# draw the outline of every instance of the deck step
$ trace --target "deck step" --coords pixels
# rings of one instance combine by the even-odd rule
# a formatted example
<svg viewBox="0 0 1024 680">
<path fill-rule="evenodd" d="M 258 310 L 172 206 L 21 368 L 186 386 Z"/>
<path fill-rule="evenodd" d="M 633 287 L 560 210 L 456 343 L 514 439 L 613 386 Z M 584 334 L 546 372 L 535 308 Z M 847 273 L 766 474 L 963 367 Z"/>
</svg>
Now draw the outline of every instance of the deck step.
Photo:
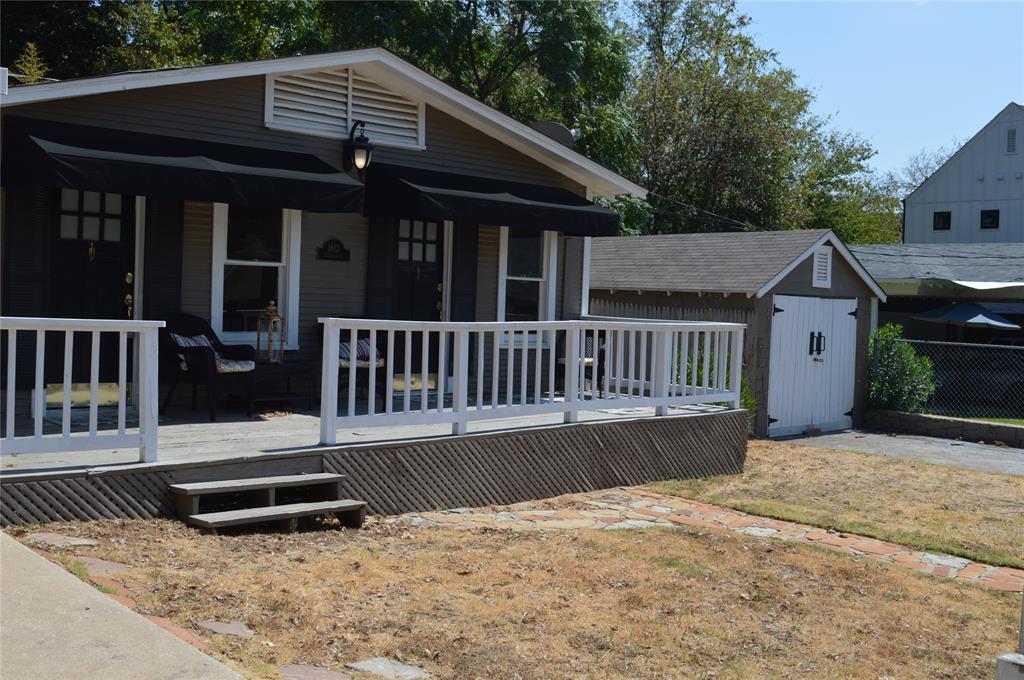
<svg viewBox="0 0 1024 680">
<path fill-rule="evenodd" d="M 344 499 L 338 500 L 288 504 L 190 515 L 185 520 L 190 524 L 210 529 L 280 520 L 291 520 L 303 517 L 325 514 L 337 514 L 346 526 L 357 528 L 362 524 L 367 504 L 362 501 Z"/>
<path fill-rule="evenodd" d="M 175 494 L 190 496 L 205 494 L 227 493 L 262 489 L 307 486 L 337 482 L 344 479 L 345 475 L 329 473 L 315 473 L 309 474 L 288 475 L 191 483 L 177 484 L 170 485 L 169 490 Z"/>
</svg>

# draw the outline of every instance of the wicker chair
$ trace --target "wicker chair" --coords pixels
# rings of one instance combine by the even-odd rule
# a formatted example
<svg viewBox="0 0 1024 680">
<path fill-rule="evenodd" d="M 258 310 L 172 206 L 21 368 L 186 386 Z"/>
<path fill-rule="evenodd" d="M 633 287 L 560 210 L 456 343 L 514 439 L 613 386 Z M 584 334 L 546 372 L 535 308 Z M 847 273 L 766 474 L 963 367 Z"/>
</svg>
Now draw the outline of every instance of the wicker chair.
<svg viewBox="0 0 1024 680">
<path fill-rule="evenodd" d="M 209 418 L 211 422 L 215 421 L 218 398 L 225 384 L 241 384 L 244 390 L 247 416 L 251 416 L 253 409 L 253 391 L 256 351 L 251 345 L 224 345 L 206 321 L 198 317 L 185 314 L 173 314 L 166 319 L 166 327 L 160 329 L 160 378 L 172 384 L 160 411 L 165 411 L 179 382 L 192 384 L 192 409 L 196 410 L 197 386 L 201 384 L 206 387 L 209 405 Z"/>
</svg>

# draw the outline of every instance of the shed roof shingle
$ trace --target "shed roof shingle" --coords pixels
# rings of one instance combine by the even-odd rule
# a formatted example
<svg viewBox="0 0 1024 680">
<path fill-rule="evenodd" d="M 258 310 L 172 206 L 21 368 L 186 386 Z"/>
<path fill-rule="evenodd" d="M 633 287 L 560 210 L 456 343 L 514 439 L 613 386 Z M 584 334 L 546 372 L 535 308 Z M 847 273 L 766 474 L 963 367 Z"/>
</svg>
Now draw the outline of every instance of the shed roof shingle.
<svg viewBox="0 0 1024 680">
<path fill-rule="evenodd" d="M 783 231 L 656 235 L 647 236 L 595 238 L 592 243 L 590 279 L 591 288 L 603 289 L 708 292 L 739 292 L 752 295 L 820 239 L 829 230 L 781 230 Z"/>
</svg>

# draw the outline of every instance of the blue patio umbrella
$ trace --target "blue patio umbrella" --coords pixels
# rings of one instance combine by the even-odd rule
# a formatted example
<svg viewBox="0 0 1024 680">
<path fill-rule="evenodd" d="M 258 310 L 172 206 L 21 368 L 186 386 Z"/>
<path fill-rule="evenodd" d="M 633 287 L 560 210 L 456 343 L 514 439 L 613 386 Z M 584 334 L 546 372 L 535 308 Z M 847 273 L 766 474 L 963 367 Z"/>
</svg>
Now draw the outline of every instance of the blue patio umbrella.
<svg viewBox="0 0 1024 680">
<path fill-rule="evenodd" d="M 987 327 L 1011 330 L 1019 330 L 1021 326 L 1012 322 L 976 303 L 970 302 L 958 302 L 935 309 L 914 316 L 915 319 L 963 326 L 980 327 Z"/>
</svg>

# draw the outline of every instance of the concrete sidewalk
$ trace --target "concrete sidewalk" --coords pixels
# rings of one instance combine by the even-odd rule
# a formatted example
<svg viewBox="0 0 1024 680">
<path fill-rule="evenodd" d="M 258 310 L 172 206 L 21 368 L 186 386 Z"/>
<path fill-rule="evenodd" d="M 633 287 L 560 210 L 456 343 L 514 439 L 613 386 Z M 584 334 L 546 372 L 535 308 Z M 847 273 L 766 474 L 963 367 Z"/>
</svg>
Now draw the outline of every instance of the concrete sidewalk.
<svg viewBox="0 0 1024 680">
<path fill-rule="evenodd" d="M 173 679 L 240 680 L 239 676 L 217 661 L 171 635 L 5 534 L 0 532 L 0 676 L 5 680 L 37 680 L 43 678 L 71 678 L 117 680 L 169 680 Z"/>
</svg>

